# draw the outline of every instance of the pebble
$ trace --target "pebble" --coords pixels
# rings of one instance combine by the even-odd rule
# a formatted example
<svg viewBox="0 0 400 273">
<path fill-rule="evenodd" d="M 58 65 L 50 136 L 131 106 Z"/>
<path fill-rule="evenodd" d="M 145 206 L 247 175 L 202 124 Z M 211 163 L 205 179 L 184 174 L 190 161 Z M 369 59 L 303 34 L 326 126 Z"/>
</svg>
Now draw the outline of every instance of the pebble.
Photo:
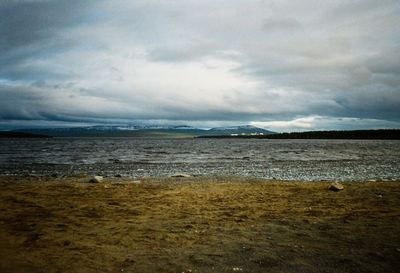
<svg viewBox="0 0 400 273">
<path fill-rule="evenodd" d="M 341 184 L 337 182 L 332 183 L 329 187 L 329 190 L 335 191 L 339 191 L 344 189 L 344 186 Z"/>
<path fill-rule="evenodd" d="M 170 176 L 172 178 L 185 178 L 192 177 L 191 175 L 183 173 L 177 173 Z"/>
<path fill-rule="evenodd" d="M 101 176 L 96 176 L 92 177 L 89 181 L 91 183 L 99 183 L 103 181 L 103 177 Z"/>
</svg>

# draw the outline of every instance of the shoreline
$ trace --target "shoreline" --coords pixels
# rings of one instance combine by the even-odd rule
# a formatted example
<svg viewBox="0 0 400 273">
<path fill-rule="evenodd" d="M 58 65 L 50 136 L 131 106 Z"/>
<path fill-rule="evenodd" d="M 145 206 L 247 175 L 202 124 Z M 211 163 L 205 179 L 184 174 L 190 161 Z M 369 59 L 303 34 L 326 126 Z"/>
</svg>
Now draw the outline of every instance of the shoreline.
<svg viewBox="0 0 400 273">
<path fill-rule="evenodd" d="M 125 178 L 106 178 L 100 183 L 87 183 L 89 176 L 83 176 L 61 178 L 0 176 L 0 219 L 0 272 L 234 272 L 396 272 L 400 266 L 400 184 L 396 182 L 379 182 L 343 183 L 345 189 L 336 193 L 327 189 L 330 182 L 268 181 L 255 178 L 233 177 L 147 178 L 139 182 Z"/>
<path fill-rule="evenodd" d="M 181 183 L 188 182 L 195 182 L 200 183 L 206 181 L 220 181 L 239 182 L 276 183 L 324 183 L 328 184 L 336 182 L 347 184 L 358 183 L 374 183 L 389 182 L 400 183 L 400 178 L 387 178 L 365 179 L 359 179 L 355 180 L 347 179 L 318 179 L 312 180 L 290 179 L 285 179 L 267 178 L 254 176 L 236 175 L 193 175 L 185 173 L 176 173 L 178 174 L 153 176 L 133 176 L 116 174 L 118 175 L 104 175 L 98 174 L 105 179 L 100 183 L 129 183 L 133 181 L 149 182 L 154 183 L 164 183 L 177 182 Z M 68 182 L 91 183 L 88 181 L 96 175 L 82 173 L 72 174 L 41 174 L 31 173 L 29 174 L 0 174 L 0 183 L 4 182 L 4 180 L 39 182 Z"/>
</svg>

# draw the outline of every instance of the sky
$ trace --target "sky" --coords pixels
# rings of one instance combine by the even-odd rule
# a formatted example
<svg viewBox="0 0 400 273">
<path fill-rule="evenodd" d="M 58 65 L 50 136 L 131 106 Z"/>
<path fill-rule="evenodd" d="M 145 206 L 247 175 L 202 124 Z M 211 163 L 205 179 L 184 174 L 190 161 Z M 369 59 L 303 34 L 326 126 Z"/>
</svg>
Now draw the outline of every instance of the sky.
<svg viewBox="0 0 400 273">
<path fill-rule="evenodd" d="M 197 0 L 0 0 L 0 129 L 11 129 L 31 127 L 55 127 L 135 123 L 189 125 L 203 128 L 249 124 L 277 131 L 292 131 L 400 128 L 400 0 L 275 0 Z"/>
</svg>

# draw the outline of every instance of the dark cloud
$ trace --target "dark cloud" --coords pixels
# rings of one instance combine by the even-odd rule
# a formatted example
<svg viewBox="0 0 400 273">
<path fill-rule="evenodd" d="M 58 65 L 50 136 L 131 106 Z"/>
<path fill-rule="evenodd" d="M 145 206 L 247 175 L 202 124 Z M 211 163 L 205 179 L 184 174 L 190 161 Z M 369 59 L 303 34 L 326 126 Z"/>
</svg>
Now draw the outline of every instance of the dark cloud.
<svg viewBox="0 0 400 273">
<path fill-rule="evenodd" d="M 366 127 L 379 124 L 396 126 L 400 121 L 400 45 L 399 41 L 400 7 L 399 1 L 337 1 L 321 3 L 315 0 L 293 1 L 168 1 L 123 1 L 33 0 L 27 1 L 1 1 L 0 9 L 0 124 L 20 124 L 24 120 L 32 125 L 36 121 L 47 124 L 76 122 L 91 123 L 121 121 L 183 121 L 194 124 L 258 123 L 271 124 L 275 121 L 285 125 L 308 124 L 305 120 L 313 120 L 312 126 L 322 128 L 324 123 L 341 128 L 340 119 L 347 124 L 352 124 L 357 120 Z"/>
<path fill-rule="evenodd" d="M 3 37 L 0 41 L 0 75 L 6 77 L 13 79 L 27 79 L 34 80 L 38 78 L 44 78 L 52 76 L 56 76 L 51 70 L 39 71 L 34 67 L 30 66 L 30 62 L 40 59 L 50 58 L 52 55 L 66 51 L 79 46 L 73 38 L 61 34 L 70 29 L 86 23 L 92 20 L 88 12 L 89 4 L 84 1 L 74 0 L 44 1 L 7 1 L 0 3 L 0 37 Z"/>
</svg>

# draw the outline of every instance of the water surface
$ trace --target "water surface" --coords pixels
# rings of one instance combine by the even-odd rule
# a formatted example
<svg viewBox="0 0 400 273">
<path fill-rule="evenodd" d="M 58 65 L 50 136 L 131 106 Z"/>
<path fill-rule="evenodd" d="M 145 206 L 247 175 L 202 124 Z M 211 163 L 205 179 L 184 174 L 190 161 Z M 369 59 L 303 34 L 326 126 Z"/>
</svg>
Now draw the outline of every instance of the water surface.
<svg viewBox="0 0 400 273">
<path fill-rule="evenodd" d="M 400 141 L 358 140 L 287 140 L 233 139 L 155 139 L 133 138 L 54 138 L 50 139 L 0 139 L 0 174 L 10 175 L 25 174 L 48 175 L 65 175 L 82 173 L 112 176 L 117 174 L 134 177 L 149 176 L 165 176 L 180 172 L 196 175 L 228 175 L 251 176 L 272 179 L 295 180 L 349 180 L 356 181 L 377 179 L 392 180 L 400 179 Z"/>
</svg>

